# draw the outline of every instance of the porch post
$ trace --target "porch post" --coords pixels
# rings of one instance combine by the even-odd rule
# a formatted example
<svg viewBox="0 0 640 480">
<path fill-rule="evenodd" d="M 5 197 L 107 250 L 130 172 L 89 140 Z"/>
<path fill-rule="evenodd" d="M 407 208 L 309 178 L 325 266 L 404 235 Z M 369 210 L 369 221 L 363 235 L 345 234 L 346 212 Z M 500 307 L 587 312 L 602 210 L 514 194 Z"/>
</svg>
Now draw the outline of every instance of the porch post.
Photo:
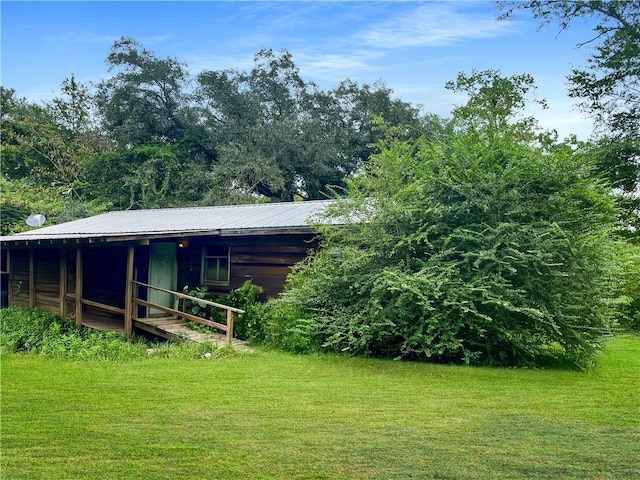
<svg viewBox="0 0 640 480">
<path fill-rule="evenodd" d="M 67 274 L 66 251 L 63 247 L 60 250 L 60 257 L 59 272 L 60 276 L 59 281 L 59 301 L 60 317 L 64 318 L 67 316 L 66 307 L 67 283 Z"/>
<path fill-rule="evenodd" d="M 83 279 L 82 249 L 78 246 L 76 250 L 76 274 L 75 297 L 75 316 L 76 326 L 80 327 L 82 324 L 82 301 L 83 293 L 82 294 Z"/>
<path fill-rule="evenodd" d="M 232 345 L 233 338 L 234 318 L 235 313 L 231 310 L 227 310 L 226 315 L 227 325 L 226 338 L 229 345 Z"/>
<path fill-rule="evenodd" d="M 124 329 L 127 337 L 131 337 L 132 333 L 132 323 L 134 315 L 133 309 L 134 307 L 133 301 L 134 261 L 134 255 L 135 249 L 134 245 L 129 245 L 127 258 L 126 277 L 125 298 Z"/>
</svg>

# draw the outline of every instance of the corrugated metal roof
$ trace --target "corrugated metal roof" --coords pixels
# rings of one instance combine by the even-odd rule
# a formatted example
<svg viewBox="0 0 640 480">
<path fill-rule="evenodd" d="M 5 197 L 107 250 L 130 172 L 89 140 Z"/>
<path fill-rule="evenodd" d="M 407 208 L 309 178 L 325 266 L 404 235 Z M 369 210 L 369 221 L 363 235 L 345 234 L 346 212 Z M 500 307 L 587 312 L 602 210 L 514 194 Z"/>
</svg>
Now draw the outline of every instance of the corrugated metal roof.
<svg viewBox="0 0 640 480">
<path fill-rule="evenodd" d="M 0 237 L 0 241 L 15 241 L 69 239 L 83 239 L 103 237 L 119 237 L 165 235 L 188 233 L 210 232 L 223 233 L 229 231 L 299 228 L 308 227 L 309 221 L 321 214 L 332 200 L 299 202 L 271 203 L 227 206 L 116 211 L 20 233 L 10 236 Z"/>
</svg>

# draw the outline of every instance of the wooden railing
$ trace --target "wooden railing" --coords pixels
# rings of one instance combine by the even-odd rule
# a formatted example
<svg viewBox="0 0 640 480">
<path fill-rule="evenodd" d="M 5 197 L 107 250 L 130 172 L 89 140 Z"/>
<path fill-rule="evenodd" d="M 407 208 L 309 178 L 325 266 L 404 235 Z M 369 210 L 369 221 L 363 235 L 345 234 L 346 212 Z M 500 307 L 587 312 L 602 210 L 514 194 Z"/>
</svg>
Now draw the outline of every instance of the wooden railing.
<svg viewBox="0 0 640 480">
<path fill-rule="evenodd" d="M 244 310 L 191 296 L 183 293 L 162 288 L 136 281 L 132 281 L 132 302 L 135 308 L 142 306 L 158 310 L 175 316 L 179 318 L 190 320 L 205 325 L 212 327 L 225 332 L 228 343 L 231 344 L 233 337 L 233 327 L 235 315 L 245 313 Z M 206 319 L 186 312 L 186 301 L 191 301 L 196 302 L 201 305 L 205 305 L 213 307 L 225 312 L 226 324 L 215 321 L 211 319 Z M 139 287 L 143 287 L 149 289 L 170 294 L 173 296 L 173 308 L 153 303 L 143 299 L 139 298 Z M 182 303 L 182 309 L 179 308 Z"/>
</svg>

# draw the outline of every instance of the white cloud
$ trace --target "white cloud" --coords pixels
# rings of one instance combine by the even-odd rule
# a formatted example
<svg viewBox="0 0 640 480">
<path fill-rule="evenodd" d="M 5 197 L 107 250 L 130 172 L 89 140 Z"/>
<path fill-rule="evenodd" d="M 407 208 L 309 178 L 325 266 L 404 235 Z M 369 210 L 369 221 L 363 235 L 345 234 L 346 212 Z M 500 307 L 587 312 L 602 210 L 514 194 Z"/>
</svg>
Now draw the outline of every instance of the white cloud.
<svg viewBox="0 0 640 480">
<path fill-rule="evenodd" d="M 235 56 L 212 54 L 200 54 L 190 55 L 184 58 L 179 59 L 187 64 L 192 75 L 196 75 L 203 71 L 237 70 L 242 71 L 249 71 L 253 66 L 254 53 L 248 53 Z"/>
<path fill-rule="evenodd" d="M 321 54 L 305 53 L 299 53 L 293 52 L 294 59 L 299 66 L 303 76 L 317 79 L 332 80 L 332 81 L 345 79 L 348 75 L 353 75 L 357 72 L 374 71 L 371 61 L 378 56 L 372 52 L 354 51 L 347 53 L 325 53 Z"/>
<path fill-rule="evenodd" d="M 430 47 L 450 45 L 465 40 L 486 38 L 500 36 L 510 32 L 517 28 L 517 22 L 496 22 L 494 12 L 483 13 L 476 10 L 472 13 L 463 11 L 464 4 L 430 2 L 411 11 L 396 15 L 384 22 L 372 26 L 365 32 L 359 35 L 360 39 L 371 46 L 381 48 Z"/>
</svg>

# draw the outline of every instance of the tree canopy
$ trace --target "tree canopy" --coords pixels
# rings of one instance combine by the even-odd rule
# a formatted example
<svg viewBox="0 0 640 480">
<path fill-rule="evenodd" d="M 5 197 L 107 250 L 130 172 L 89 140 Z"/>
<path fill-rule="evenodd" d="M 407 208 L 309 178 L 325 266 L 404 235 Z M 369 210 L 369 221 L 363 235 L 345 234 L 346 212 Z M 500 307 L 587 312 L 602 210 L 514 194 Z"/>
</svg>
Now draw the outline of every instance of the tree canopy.
<svg viewBox="0 0 640 480">
<path fill-rule="evenodd" d="M 203 71 L 193 76 L 187 65 L 172 57 L 161 58 L 134 39 L 123 37 L 114 42 L 106 58 L 107 77 L 95 85 L 82 85 L 73 74 L 62 82 L 58 96 L 42 105 L 19 98 L 14 90 L 2 87 L 2 175 L 9 181 L 19 181 L 37 188 L 63 187 L 64 194 L 80 202 L 95 202 L 109 209 L 125 209 L 325 198 L 332 189 L 345 187 L 345 179 L 357 172 L 370 159 L 370 144 L 383 136 L 376 119 L 383 116 L 388 123 L 419 132 L 425 124 L 416 107 L 393 97 L 393 91 L 381 83 L 360 85 L 345 78 L 334 90 L 322 90 L 302 77 L 290 52 L 264 49 L 256 53 L 251 70 Z"/>
<path fill-rule="evenodd" d="M 640 88 L 640 0 L 528 0 L 523 2 L 499 1 L 499 6 L 504 10 L 503 19 L 515 16 L 518 11 L 528 11 L 541 22 L 540 27 L 556 23 L 561 31 L 569 28 L 582 18 L 596 19 L 592 38 L 587 38 L 577 46 L 593 48 L 586 68 L 573 68 L 568 76 L 570 96 L 577 99 L 581 108 L 594 119 L 599 127 L 599 137 L 593 152 L 598 168 L 622 193 L 618 198 L 626 213 L 623 221 L 638 230 L 640 223 Z"/>
<path fill-rule="evenodd" d="M 418 127 L 420 123 L 417 109 L 406 103 L 392 98 L 392 91 L 382 84 L 360 86 L 352 81 L 345 81 L 332 91 L 321 91 L 314 83 L 303 80 L 290 52 L 284 51 L 278 54 L 269 49 L 263 49 L 255 55 L 253 70 L 246 72 L 228 70 L 219 72 L 205 71 L 198 76 L 198 99 L 203 110 L 209 131 L 215 132 L 219 155 L 217 169 L 222 177 L 243 190 L 279 200 L 291 200 L 297 197 L 308 199 L 325 198 L 328 192 L 327 186 L 336 187 L 344 186 L 344 178 L 357 171 L 370 155 L 368 145 L 377 138 L 373 118 L 383 115 L 390 123 Z"/>
</svg>

